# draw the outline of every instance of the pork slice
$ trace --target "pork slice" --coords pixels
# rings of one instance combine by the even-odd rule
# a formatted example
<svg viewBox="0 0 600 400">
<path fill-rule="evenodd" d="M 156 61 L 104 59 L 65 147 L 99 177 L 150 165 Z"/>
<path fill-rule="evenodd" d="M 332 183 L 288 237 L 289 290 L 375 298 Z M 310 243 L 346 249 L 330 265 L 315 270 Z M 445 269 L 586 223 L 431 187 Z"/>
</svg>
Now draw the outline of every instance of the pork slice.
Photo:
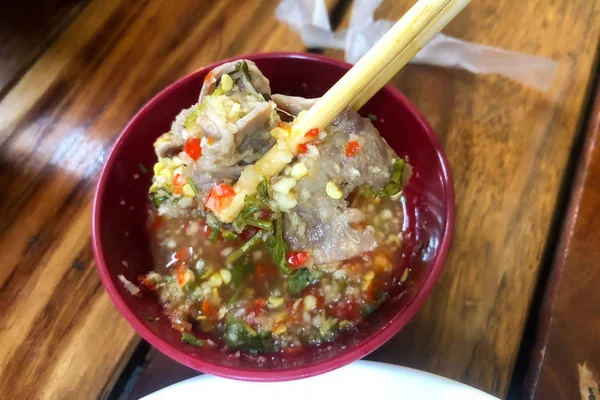
<svg viewBox="0 0 600 400">
<path fill-rule="evenodd" d="M 217 81 L 223 74 L 230 74 L 236 71 L 235 74 L 240 74 L 243 78 L 242 82 L 246 85 L 246 89 L 256 94 L 260 94 L 264 93 L 270 95 L 271 93 L 269 81 L 261 72 L 253 61 L 240 59 L 235 61 L 229 62 L 221 65 L 211 70 L 209 78 L 204 81 L 199 98 L 199 103 L 207 95 L 211 93 L 215 90 Z M 250 82 L 248 82 L 247 78 L 240 69 L 242 61 L 246 63 L 250 77 Z"/>
<path fill-rule="evenodd" d="M 321 134 L 322 140 L 316 144 L 317 151 L 311 151 L 297 158 L 307 166 L 308 175 L 298 181 L 294 189 L 299 203 L 286 215 L 285 237 L 290 247 L 295 250 L 304 249 L 311 249 L 315 257 L 315 264 L 321 264 L 344 260 L 374 249 L 377 245 L 374 229 L 370 226 L 366 229 L 358 228 L 365 219 L 365 215 L 359 210 L 350 206 L 347 200 L 348 196 L 361 186 L 367 185 L 378 191 L 390 181 L 394 163 L 398 157 L 368 119 L 360 117 L 356 112 L 346 110 L 337 116 L 330 126 Z M 339 199 L 332 199 L 326 193 L 326 186 L 331 180 L 342 190 L 343 196 Z M 351 140 L 360 144 L 360 151 L 354 157 L 347 157 L 345 153 L 346 146 Z"/>
</svg>

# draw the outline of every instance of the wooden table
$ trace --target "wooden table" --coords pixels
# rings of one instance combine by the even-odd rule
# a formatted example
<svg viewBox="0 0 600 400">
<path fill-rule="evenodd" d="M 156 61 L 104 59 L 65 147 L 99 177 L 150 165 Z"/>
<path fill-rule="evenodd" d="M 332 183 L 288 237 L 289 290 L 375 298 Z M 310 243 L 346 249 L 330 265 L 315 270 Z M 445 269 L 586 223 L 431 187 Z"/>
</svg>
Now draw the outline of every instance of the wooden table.
<svg viewBox="0 0 600 400">
<path fill-rule="evenodd" d="M 116 134 L 143 103 L 171 81 L 216 60 L 249 52 L 277 50 L 306 50 L 298 36 L 274 18 L 275 1 L 246 0 L 140 1 L 93 0 L 6 2 L 0 4 L 0 230 L 0 344 L 0 393 L 2 398 L 106 398 L 139 340 L 109 301 L 96 273 L 90 243 L 90 203 L 98 172 Z M 499 76 L 476 76 L 460 71 L 410 65 L 393 82 L 425 113 L 443 143 L 453 170 L 457 205 L 454 244 L 445 270 L 429 301 L 401 333 L 370 357 L 376 359 L 420 368 L 470 384 L 503 398 L 508 392 L 524 335 L 529 317 L 537 318 L 537 308 L 530 309 L 541 273 L 545 275 L 552 260 L 569 180 L 580 127 L 584 123 L 600 34 L 600 3 L 595 0 L 501 0 L 473 3 L 447 28 L 446 33 L 468 40 L 555 59 L 559 64 L 558 75 L 549 93 L 541 93 Z M 376 14 L 392 19 L 399 17 L 411 2 L 386 0 Z M 347 0 L 328 0 L 333 19 L 344 24 L 347 19 Z"/>
</svg>

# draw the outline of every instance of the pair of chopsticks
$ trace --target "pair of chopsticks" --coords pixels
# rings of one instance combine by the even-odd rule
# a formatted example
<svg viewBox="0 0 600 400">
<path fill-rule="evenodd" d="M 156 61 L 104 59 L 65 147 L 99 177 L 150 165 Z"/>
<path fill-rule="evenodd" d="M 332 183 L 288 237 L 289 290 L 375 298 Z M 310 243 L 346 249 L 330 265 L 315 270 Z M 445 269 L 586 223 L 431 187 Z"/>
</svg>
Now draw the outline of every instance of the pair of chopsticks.
<svg viewBox="0 0 600 400">
<path fill-rule="evenodd" d="M 358 110 L 415 56 L 417 52 L 448 24 L 472 0 L 418 0 L 416 4 L 331 88 L 300 118 L 295 121 L 289 138 L 283 146 L 275 145 L 253 165 L 246 166 L 234 187 L 235 195 L 229 206 L 215 213 L 222 222 L 232 222 L 243 207 L 245 195 L 256 195 L 258 183 L 262 177 L 269 179 L 280 173 L 297 154 L 297 145 L 306 142 L 305 134 L 312 129 L 324 130 L 338 114 L 347 107 Z"/>
<path fill-rule="evenodd" d="M 302 133 L 314 128 L 324 129 L 342 110 L 348 106 L 355 110 L 359 109 L 413 58 L 423 46 L 427 43 L 438 33 L 459 13 L 469 4 L 471 0 L 419 0 L 354 66 L 309 109 L 306 115 L 295 127 L 295 132 Z"/>
</svg>

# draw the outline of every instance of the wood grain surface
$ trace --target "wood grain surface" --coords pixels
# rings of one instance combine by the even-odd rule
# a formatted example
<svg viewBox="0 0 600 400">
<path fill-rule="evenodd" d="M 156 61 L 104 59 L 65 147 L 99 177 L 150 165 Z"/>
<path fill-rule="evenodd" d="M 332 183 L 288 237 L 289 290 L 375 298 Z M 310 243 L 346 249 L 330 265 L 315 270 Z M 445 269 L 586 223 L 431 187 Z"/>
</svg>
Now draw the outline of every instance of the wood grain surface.
<svg viewBox="0 0 600 400">
<path fill-rule="evenodd" d="M 211 62 L 241 53 L 282 49 L 302 51 L 304 47 L 298 36 L 274 19 L 275 2 L 223 0 L 163 1 L 122 1 L 99 0 L 89 2 L 55 40 L 35 42 L 31 48 L 14 38 L 14 59 L 2 59 L 2 82 L 15 82 L 0 100 L 0 307 L 2 314 L 0 321 L 0 398 L 24 399 L 93 398 L 102 397 L 108 392 L 139 339 L 114 308 L 104 290 L 95 269 L 89 237 L 91 218 L 91 201 L 98 172 L 115 136 L 140 106 L 168 83 Z M 46 31 L 32 36 L 46 38 L 51 27 L 42 27 Z M 46 45 L 40 56 L 32 56 L 37 48 Z M 0 39 L 18 33 L 2 32 Z M 10 27 L 0 24 L 0 31 Z M 27 9 L 33 13 L 45 10 Z"/>
<path fill-rule="evenodd" d="M 600 91 L 596 91 L 595 102 L 587 129 L 584 150 L 579 163 L 565 222 L 545 297 L 539 324 L 537 339 L 532 354 L 528 384 L 528 398 L 539 400 L 550 399 L 577 399 L 580 393 L 582 400 L 592 399 L 591 394 L 599 399 L 598 386 L 600 379 L 600 344 L 598 340 L 600 329 L 600 290 L 600 269 L 597 264 L 600 257 L 600 220 L 597 213 L 600 200 Z M 586 382 L 584 393 L 580 392 L 581 375 L 578 371 L 585 366 L 593 376 L 592 382 Z"/>
<path fill-rule="evenodd" d="M 0 94 L 0 288 L 0 344 L 0 398 L 94 398 L 106 396 L 138 339 L 110 302 L 95 271 L 89 238 L 91 197 L 98 172 L 116 134 L 140 106 L 169 82 L 215 60 L 248 52 L 305 49 L 298 36 L 273 18 L 276 1 L 245 0 L 143 1 L 92 0 L 84 3 L 65 2 L 52 21 L 41 25 L 32 43 L 12 38 L 15 32 L 1 32 L 0 38 L 11 38 L 11 58 L 1 57 Z M 598 1 L 581 0 L 530 1 L 500 0 L 493 2 L 474 2 L 446 31 L 461 38 L 559 60 L 559 72 L 550 94 L 542 94 L 502 77 L 473 75 L 448 69 L 409 66 L 394 82 L 420 107 L 439 134 L 452 165 L 458 205 L 454 245 L 446 269 L 429 302 L 408 327 L 373 356 L 377 359 L 414 366 L 457 379 L 501 396 L 506 392 L 540 265 L 569 153 L 581 118 L 597 48 L 600 29 Z M 411 2 L 387 0 L 378 11 L 379 16 L 396 19 Z M 36 7 L 27 9 L 32 14 L 45 11 Z"/>
<path fill-rule="evenodd" d="M 397 335 L 372 355 L 371 359 L 402 364 L 429 371 L 464 382 L 500 397 L 505 396 L 509 385 L 550 230 L 552 220 L 571 148 L 580 125 L 600 37 L 600 2 L 583 0 L 531 1 L 504 0 L 471 3 L 443 32 L 466 40 L 554 59 L 559 63 L 557 76 L 549 93 L 544 94 L 500 76 L 478 76 L 453 70 L 411 65 L 395 78 L 394 84 L 418 106 L 441 138 L 450 162 L 456 194 L 456 223 L 452 249 L 445 269 L 431 297 L 416 317 Z M 401 16 L 411 2 L 385 0 L 377 11 L 376 17 L 394 20 Z"/>
</svg>

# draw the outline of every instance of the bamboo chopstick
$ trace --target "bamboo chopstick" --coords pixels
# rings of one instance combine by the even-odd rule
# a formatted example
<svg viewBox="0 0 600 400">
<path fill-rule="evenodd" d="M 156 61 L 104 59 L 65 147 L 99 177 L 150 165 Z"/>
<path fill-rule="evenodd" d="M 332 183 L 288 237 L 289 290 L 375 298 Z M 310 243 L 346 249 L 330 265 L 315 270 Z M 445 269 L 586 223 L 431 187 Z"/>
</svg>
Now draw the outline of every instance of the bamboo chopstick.
<svg viewBox="0 0 600 400">
<path fill-rule="evenodd" d="M 348 106 L 361 106 L 373 95 L 415 55 L 418 50 L 436 34 L 470 2 L 470 0 L 418 0 L 400 20 L 331 88 L 300 118 L 296 120 L 288 138 L 281 139 L 253 165 L 246 166 L 234 187 L 235 194 L 229 206 L 214 212 L 221 222 L 232 222 L 243 207 L 245 196 L 256 194 L 259 182 L 264 177 L 269 179 L 280 173 L 298 153 L 298 145 L 310 141 L 304 137 L 307 132 L 313 129 L 324 130 L 339 113 Z"/>
<path fill-rule="evenodd" d="M 437 34 L 467 6 L 472 0 L 453 0 L 433 19 L 425 29 L 421 31 L 409 45 L 374 79 L 361 91 L 350 104 L 350 108 L 357 111 L 387 83 Z"/>
</svg>

